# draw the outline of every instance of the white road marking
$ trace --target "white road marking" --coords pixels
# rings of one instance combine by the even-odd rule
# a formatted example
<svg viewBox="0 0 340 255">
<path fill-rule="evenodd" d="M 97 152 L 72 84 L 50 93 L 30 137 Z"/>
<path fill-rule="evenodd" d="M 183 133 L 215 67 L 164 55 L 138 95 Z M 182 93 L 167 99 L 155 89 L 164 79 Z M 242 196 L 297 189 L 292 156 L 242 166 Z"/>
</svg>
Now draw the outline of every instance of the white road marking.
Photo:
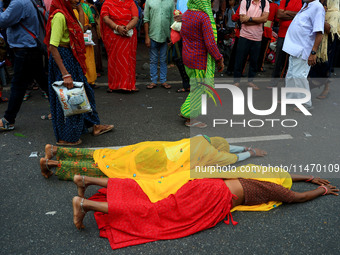
<svg viewBox="0 0 340 255">
<path fill-rule="evenodd" d="M 226 139 L 230 144 L 254 142 L 266 141 L 281 140 L 293 139 L 293 137 L 292 136 L 288 134 L 283 134 L 285 135 L 273 135 L 261 136 L 249 137 L 231 138 L 226 138 Z M 111 147 L 104 147 L 88 148 L 91 149 L 101 149 L 105 148 L 112 149 L 117 149 L 115 150 L 126 146 L 115 146 Z"/>
<path fill-rule="evenodd" d="M 281 140 L 292 139 L 294 138 L 290 135 L 288 134 L 285 134 L 281 135 L 275 135 L 259 136 L 249 137 L 231 138 L 226 138 L 226 140 L 231 144 L 236 143 L 255 142 L 266 141 Z"/>
</svg>

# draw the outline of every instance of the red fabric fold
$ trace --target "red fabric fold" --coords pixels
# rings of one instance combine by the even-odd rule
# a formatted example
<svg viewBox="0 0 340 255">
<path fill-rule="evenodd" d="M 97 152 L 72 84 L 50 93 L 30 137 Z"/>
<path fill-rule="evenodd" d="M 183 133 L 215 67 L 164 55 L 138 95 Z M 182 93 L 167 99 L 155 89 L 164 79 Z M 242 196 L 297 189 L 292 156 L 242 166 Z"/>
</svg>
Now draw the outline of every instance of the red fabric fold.
<svg viewBox="0 0 340 255">
<path fill-rule="evenodd" d="M 151 203 L 148 197 L 134 180 L 128 179 L 109 179 L 108 185 L 107 189 L 102 189 L 90 199 L 96 201 L 108 201 L 109 213 L 107 214 L 97 212 L 94 214 L 100 231 L 100 236 L 108 239 L 113 250 L 114 249 L 160 240 L 172 239 L 184 237 L 214 226 L 225 218 L 232 206 L 232 194 L 222 179 L 201 179 L 190 181 L 177 191 L 177 193 L 155 203 Z"/>
</svg>

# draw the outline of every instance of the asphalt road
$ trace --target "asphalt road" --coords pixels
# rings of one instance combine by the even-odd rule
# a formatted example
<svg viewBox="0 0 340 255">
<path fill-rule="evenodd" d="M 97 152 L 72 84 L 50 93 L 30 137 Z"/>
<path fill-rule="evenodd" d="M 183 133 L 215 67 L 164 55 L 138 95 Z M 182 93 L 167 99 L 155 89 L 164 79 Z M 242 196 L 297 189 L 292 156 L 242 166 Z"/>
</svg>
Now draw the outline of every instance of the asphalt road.
<svg viewBox="0 0 340 255">
<path fill-rule="evenodd" d="M 73 226 L 71 200 L 76 194 L 76 186 L 71 182 L 60 181 L 54 176 L 47 180 L 41 176 L 38 161 L 43 155 L 45 143 L 55 143 L 51 121 L 40 120 L 40 115 L 48 113 L 48 102 L 40 96 L 40 92 L 34 92 L 32 98 L 23 104 L 17 118 L 15 131 L 0 133 L 0 176 L 1 180 L 0 239 L 0 254 L 238 254 L 339 254 L 340 248 L 339 238 L 340 232 L 340 197 L 327 196 L 302 204 L 283 205 L 268 212 L 233 212 L 234 219 L 240 223 L 235 227 L 220 223 L 213 228 L 182 239 L 161 241 L 130 247 L 112 251 L 107 239 L 100 238 L 98 229 L 92 213 L 88 213 L 84 222 L 86 229 L 80 232 Z M 340 143 L 340 92 L 339 81 L 334 78 L 331 87 L 331 95 L 325 100 L 314 100 L 321 90 L 315 88 L 312 92 L 314 108 L 311 116 L 295 113 L 289 108 L 286 116 L 281 116 L 278 110 L 270 117 L 282 119 L 295 119 L 299 124 L 293 128 L 286 128 L 278 125 L 273 128 L 268 125 L 258 128 L 236 126 L 232 127 L 226 125 L 216 130 L 216 134 L 233 139 L 240 145 L 252 145 L 267 150 L 268 154 L 265 158 L 248 159 L 246 163 L 280 165 L 307 165 L 311 163 L 325 165 L 340 163 L 339 147 Z M 178 140 L 197 133 L 206 133 L 204 130 L 191 131 L 177 115 L 179 109 L 187 94 L 177 94 L 174 89 L 181 86 L 174 82 L 174 88 L 170 90 L 159 88 L 147 91 L 142 83 L 139 88 L 141 92 L 130 94 L 117 93 L 107 94 L 104 87 L 95 91 L 97 107 L 102 123 L 115 125 L 115 130 L 102 136 L 94 137 L 88 134 L 82 136 L 83 143 L 80 147 L 97 147 L 120 146 L 151 140 Z M 254 93 L 254 101 L 259 108 L 266 109 L 271 91 L 265 90 L 266 82 L 259 82 L 261 90 Z M 312 184 L 298 183 L 293 185 L 293 190 L 302 191 L 315 188 Z M 328 174 L 324 176 L 330 179 L 334 185 L 340 186 L 339 174 Z M 245 115 L 234 120 L 256 118 L 247 110 Z M 88 197 L 96 192 L 96 187 L 90 187 L 87 192 Z M 8 105 L 0 103 L 0 113 L 4 112 Z M 223 106 L 230 109 L 233 101 L 227 101 Z M 174 71 L 171 80 L 179 80 L 179 76 Z M 223 83 L 225 77 L 217 77 L 217 83 Z M 259 141 L 249 141 L 249 137 L 260 137 Z M 29 157 L 32 152 L 38 152 L 38 157 Z M 105 76 L 99 80 L 103 84 L 107 81 Z M 283 135 L 291 138 L 278 140 Z M 228 119 L 234 118 L 231 114 L 226 114 Z M 265 141 L 262 136 L 272 136 Z M 139 79 L 143 83 L 147 80 Z M 209 119 L 205 119 L 210 126 Z"/>
</svg>

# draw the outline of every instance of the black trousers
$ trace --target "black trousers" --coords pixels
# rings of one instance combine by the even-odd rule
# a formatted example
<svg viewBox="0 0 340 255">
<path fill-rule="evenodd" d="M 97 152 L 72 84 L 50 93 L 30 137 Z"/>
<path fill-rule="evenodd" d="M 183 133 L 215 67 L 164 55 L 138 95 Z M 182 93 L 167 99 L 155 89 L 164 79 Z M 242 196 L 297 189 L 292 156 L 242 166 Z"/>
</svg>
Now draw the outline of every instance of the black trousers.
<svg viewBox="0 0 340 255">
<path fill-rule="evenodd" d="M 6 111 L 4 117 L 10 124 L 14 124 L 16 116 L 19 111 L 27 88 L 30 83 L 35 79 L 39 85 L 41 89 L 48 93 L 48 80 L 47 75 L 44 69 L 43 62 L 43 55 L 38 48 L 15 48 L 14 51 L 14 56 L 13 69 L 14 73 L 13 78 L 11 84 L 11 92 L 7 110 Z"/>
</svg>

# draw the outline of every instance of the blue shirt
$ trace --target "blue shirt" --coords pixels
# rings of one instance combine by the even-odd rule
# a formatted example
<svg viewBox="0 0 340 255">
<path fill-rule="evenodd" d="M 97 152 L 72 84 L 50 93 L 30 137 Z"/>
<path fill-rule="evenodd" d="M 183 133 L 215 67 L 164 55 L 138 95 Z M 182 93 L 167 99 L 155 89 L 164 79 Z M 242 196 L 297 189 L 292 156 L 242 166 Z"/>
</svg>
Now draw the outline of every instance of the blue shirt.
<svg viewBox="0 0 340 255">
<path fill-rule="evenodd" d="M 38 36 L 39 26 L 37 13 L 35 8 L 30 0 L 12 0 L 7 8 L 4 12 L 0 13 L 0 28 L 7 28 L 7 42 L 11 48 L 22 48 L 27 47 L 31 48 L 37 46 L 36 42 L 34 39 L 19 23 L 23 24 L 26 28 L 34 34 Z"/>
</svg>

